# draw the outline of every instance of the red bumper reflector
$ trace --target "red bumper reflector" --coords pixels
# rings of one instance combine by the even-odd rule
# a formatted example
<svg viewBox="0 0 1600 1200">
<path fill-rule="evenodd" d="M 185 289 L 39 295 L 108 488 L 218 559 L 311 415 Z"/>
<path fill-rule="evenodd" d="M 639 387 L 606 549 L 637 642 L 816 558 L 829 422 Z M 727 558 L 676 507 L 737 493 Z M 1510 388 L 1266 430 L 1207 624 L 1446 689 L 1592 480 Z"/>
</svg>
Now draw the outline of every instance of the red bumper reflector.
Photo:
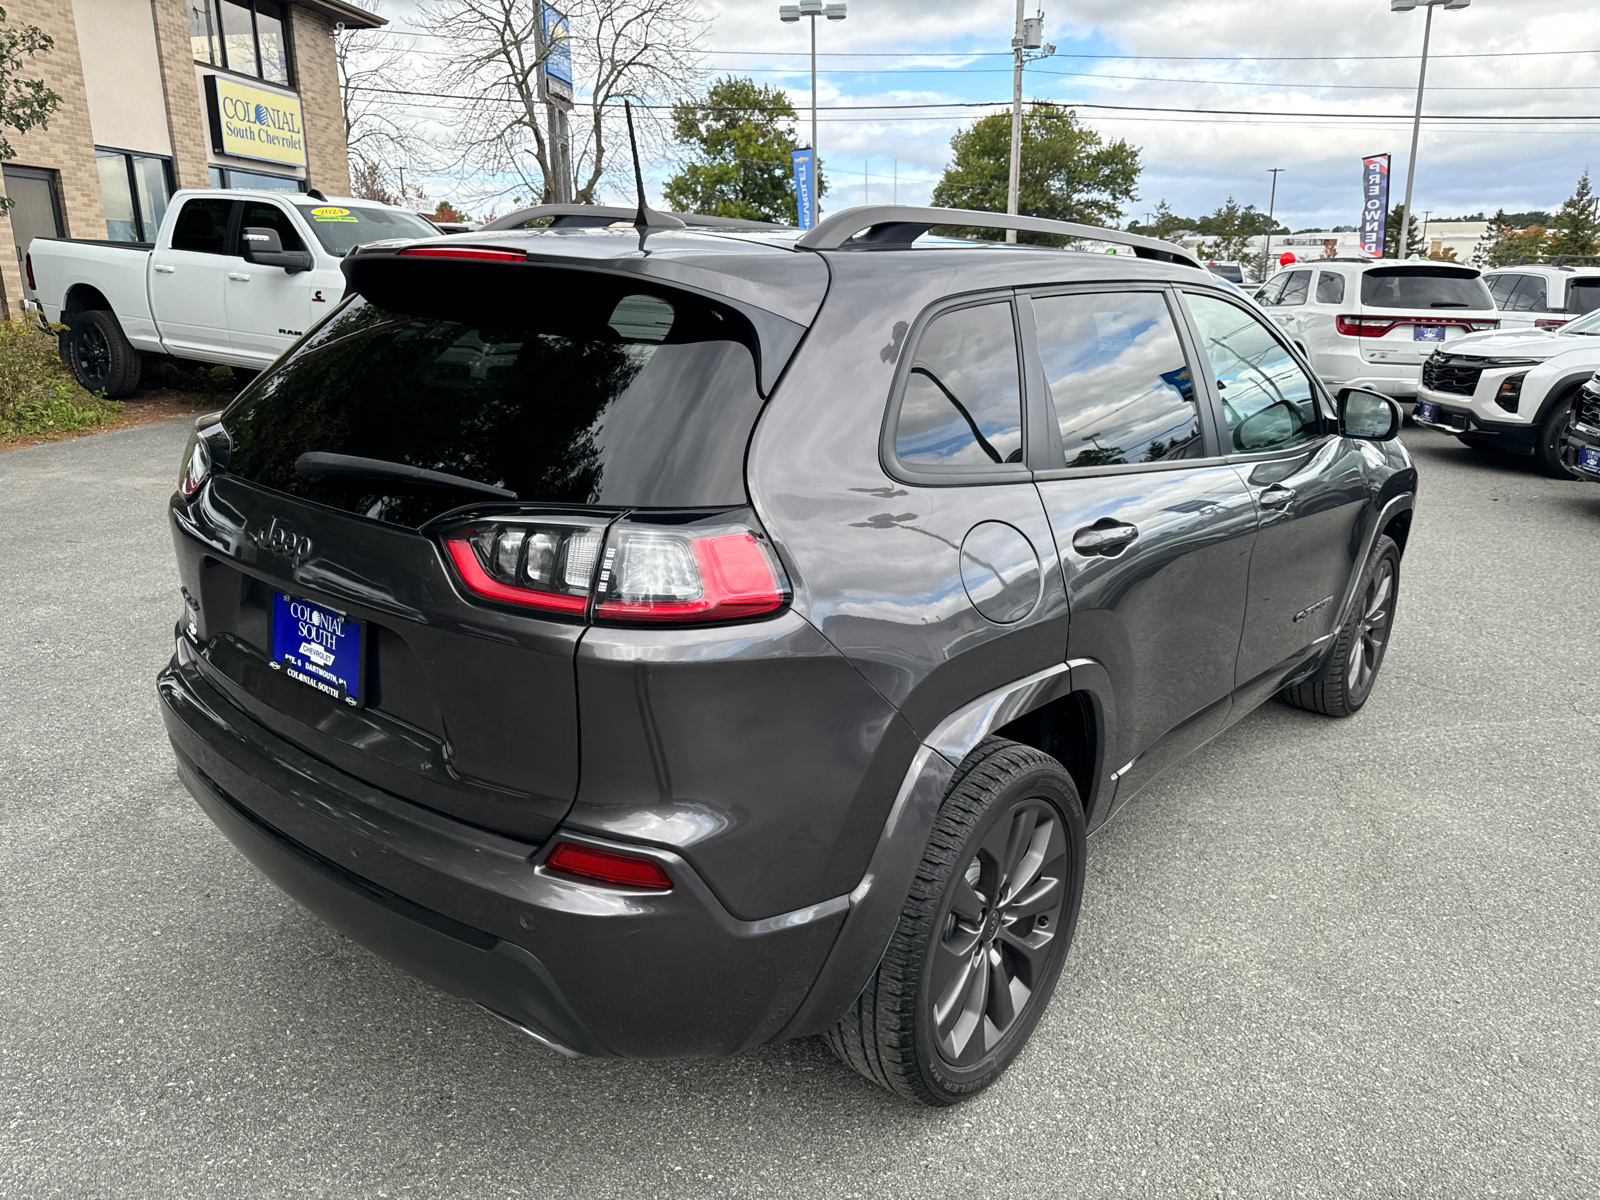
<svg viewBox="0 0 1600 1200">
<path fill-rule="evenodd" d="M 555 593 L 508 585 L 494 579 L 483 569 L 469 541 L 464 538 L 447 538 L 445 545 L 463 581 L 472 592 L 487 598 L 550 611 L 581 614 L 588 608 L 588 597 Z"/>
<path fill-rule="evenodd" d="M 526 256 L 523 252 L 472 247 L 435 246 L 406 247 L 398 252 L 398 256 L 406 256 L 516 262 L 526 262 Z"/>
<path fill-rule="evenodd" d="M 674 886 L 671 878 L 658 862 L 645 857 L 615 853 L 560 841 L 544 862 L 545 868 L 581 878 L 628 888 L 668 892 Z"/>
</svg>

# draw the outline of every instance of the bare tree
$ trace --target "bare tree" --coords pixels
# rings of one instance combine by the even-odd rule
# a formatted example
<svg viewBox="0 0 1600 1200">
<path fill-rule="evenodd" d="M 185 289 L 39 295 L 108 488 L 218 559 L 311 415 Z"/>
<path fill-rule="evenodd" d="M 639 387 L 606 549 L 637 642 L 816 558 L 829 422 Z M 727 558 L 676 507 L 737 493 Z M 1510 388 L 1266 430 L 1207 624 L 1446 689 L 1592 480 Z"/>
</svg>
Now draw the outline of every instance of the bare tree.
<svg viewBox="0 0 1600 1200">
<path fill-rule="evenodd" d="M 424 0 L 420 10 L 425 26 L 439 37 L 445 59 L 433 82 L 438 93 L 453 97 L 461 108 L 455 143 L 460 167 L 552 201 L 559 167 L 549 137 L 547 105 L 538 93 L 538 73 L 548 50 L 541 30 L 541 0 Z M 593 203 L 609 173 L 627 167 L 622 105 L 625 99 L 642 108 L 641 133 L 648 148 L 656 149 L 666 143 L 664 109 L 699 82 L 703 25 L 692 0 L 572 0 L 563 6 L 569 23 L 574 82 L 570 194 L 579 203 Z M 620 142 L 623 161 L 611 152 Z"/>
<path fill-rule="evenodd" d="M 383 31 L 341 29 L 334 38 L 353 193 L 361 197 L 388 203 L 403 203 L 412 190 L 404 184 L 404 168 L 418 158 L 424 144 L 414 124 L 395 114 L 404 110 L 393 104 L 393 93 L 404 88 L 412 62 L 409 47 Z M 379 11 L 378 0 L 353 0 L 370 11 Z"/>
</svg>

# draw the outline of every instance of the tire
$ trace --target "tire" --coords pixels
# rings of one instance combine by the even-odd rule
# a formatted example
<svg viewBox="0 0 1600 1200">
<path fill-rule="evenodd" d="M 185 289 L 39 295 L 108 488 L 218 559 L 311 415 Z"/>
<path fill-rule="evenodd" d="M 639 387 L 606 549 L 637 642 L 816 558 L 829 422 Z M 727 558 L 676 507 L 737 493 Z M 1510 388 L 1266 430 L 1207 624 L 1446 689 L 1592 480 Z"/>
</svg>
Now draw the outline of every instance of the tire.
<svg viewBox="0 0 1600 1200">
<path fill-rule="evenodd" d="M 1340 630 L 1328 660 L 1316 674 L 1283 690 L 1280 697 L 1292 706 L 1334 717 L 1350 717 L 1360 710 L 1369 697 L 1386 653 L 1398 598 L 1400 554 L 1397 544 L 1389 537 L 1380 535 L 1359 581 L 1354 609 Z"/>
<path fill-rule="evenodd" d="M 1570 480 L 1575 478 L 1562 461 L 1560 452 L 1562 435 L 1567 425 L 1578 394 L 1578 389 L 1573 389 L 1555 401 L 1538 428 L 1534 448 L 1534 456 L 1541 472 L 1551 478 Z"/>
<path fill-rule="evenodd" d="M 1085 825 L 1081 803 L 1070 776 L 1054 757 L 1005 739 L 987 738 L 967 757 L 947 793 L 889 946 L 862 994 L 825 1038 L 836 1055 L 856 1071 L 902 1097 L 928 1106 L 947 1106 L 969 1098 L 993 1083 L 1023 1048 L 1051 998 L 1079 916 L 1085 867 Z M 1002 993 L 991 986 L 997 976 L 1008 984 Z"/>
<path fill-rule="evenodd" d="M 102 310 L 78 312 L 71 318 L 70 329 L 62 336 L 61 343 L 66 363 L 80 385 L 89 392 L 103 392 L 108 399 L 122 399 L 137 392 L 142 369 L 142 358 L 126 339 L 113 313 Z"/>
</svg>

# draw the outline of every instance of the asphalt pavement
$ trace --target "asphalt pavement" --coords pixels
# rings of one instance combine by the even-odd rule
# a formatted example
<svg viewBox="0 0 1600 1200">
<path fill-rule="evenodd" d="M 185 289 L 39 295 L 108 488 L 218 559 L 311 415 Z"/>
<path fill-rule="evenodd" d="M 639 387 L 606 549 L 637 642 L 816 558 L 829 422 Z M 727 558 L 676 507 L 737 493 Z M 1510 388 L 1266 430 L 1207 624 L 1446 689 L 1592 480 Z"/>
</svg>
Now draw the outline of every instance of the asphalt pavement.
<svg viewBox="0 0 1600 1200">
<path fill-rule="evenodd" d="M 211 827 L 177 780 L 152 689 L 180 606 L 163 504 L 173 485 L 186 429 L 174 422 L 0 454 L 0 1197 L 18 1197 L 916 1197 L 1600 1196 L 1600 821 L 1600 487 L 1542 479 L 1529 465 L 1408 428 L 1423 481 L 1391 648 L 1375 693 L 1361 716 L 1340 722 L 1269 704 L 1163 777 L 1091 842 L 1083 917 L 1058 991 L 1030 1046 L 998 1086 L 951 1111 L 914 1109 L 849 1072 L 813 1039 L 720 1061 L 568 1061 L 343 940 L 274 889 Z"/>
</svg>

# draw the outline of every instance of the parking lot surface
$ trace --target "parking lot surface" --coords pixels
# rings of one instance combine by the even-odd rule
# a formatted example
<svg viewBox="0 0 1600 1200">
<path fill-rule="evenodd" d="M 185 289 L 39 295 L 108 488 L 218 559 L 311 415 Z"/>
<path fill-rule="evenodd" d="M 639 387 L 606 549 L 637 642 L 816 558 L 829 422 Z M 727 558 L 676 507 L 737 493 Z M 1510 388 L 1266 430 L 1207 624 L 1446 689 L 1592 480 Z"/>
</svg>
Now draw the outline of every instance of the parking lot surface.
<svg viewBox="0 0 1600 1200">
<path fill-rule="evenodd" d="M 1423 481 L 1385 673 L 1363 714 L 1342 723 L 1271 703 L 1168 773 L 1090 843 L 1084 915 L 1056 997 L 1028 1049 L 1000 1083 L 964 1107 L 925 1112 L 872 1087 L 808 1039 L 725 1061 L 629 1062 L 560 1059 L 477 1009 L 413 980 L 326 928 L 260 878 L 203 817 L 176 778 L 151 683 L 169 653 L 179 602 L 164 511 L 186 431 L 179 421 L 2 454 L 0 467 L 0 1197 L 997 1197 L 1594 1196 L 1600 1193 L 1600 893 L 1600 487 L 1542 479 L 1528 465 L 1408 428 Z"/>
</svg>

